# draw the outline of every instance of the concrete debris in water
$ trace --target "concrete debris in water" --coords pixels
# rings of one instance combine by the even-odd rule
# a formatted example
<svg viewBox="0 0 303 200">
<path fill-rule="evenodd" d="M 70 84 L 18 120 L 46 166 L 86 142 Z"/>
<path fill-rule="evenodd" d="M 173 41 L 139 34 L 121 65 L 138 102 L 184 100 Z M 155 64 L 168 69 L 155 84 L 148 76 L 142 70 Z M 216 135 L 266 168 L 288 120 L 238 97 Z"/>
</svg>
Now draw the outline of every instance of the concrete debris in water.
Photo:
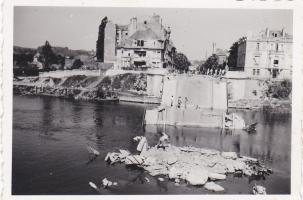
<svg viewBox="0 0 303 200">
<path fill-rule="evenodd" d="M 225 116 L 224 127 L 228 129 L 244 129 L 246 127 L 244 119 L 234 113 L 233 113 L 229 115 L 227 113 Z"/>
<path fill-rule="evenodd" d="M 130 155 L 126 157 L 125 160 L 125 164 L 128 165 L 142 165 L 144 162 L 144 158 L 142 156 L 138 155 Z"/>
<path fill-rule="evenodd" d="M 219 192 L 224 191 L 224 188 L 221 186 L 213 182 L 207 182 L 204 186 L 204 188 L 210 191 Z"/>
<path fill-rule="evenodd" d="M 130 152 L 129 151 L 120 149 L 120 151 L 119 149 L 120 153 L 114 153 L 116 152 L 111 153 L 107 153 L 106 158 L 105 156 L 105 161 L 110 162 L 108 163 L 113 164 L 119 162 L 125 162 L 123 161 L 127 158 L 126 157 L 130 155 Z"/>
<path fill-rule="evenodd" d="M 101 154 L 97 151 L 97 150 L 90 146 L 87 146 L 87 148 L 88 152 L 97 156 Z"/>
<path fill-rule="evenodd" d="M 141 139 L 139 139 L 139 144 L 137 146 L 137 151 L 142 152 L 147 150 L 148 148 L 147 139 L 145 137 L 141 137 Z"/>
<path fill-rule="evenodd" d="M 226 174 L 231 173 L 239 175 L 252 176 L 263 176 L 271 174 L 272 170 L 267 168 L 257 160 L 258 159 L 242 156 L 239 157 L 235 152 L 220 152 L 216 150 L 199 148 L 189 146 L 183 147 L 178 147 L 171 145 L 161 148 L 160 143 L 153 147 L 148 147 L 146 138 L 142 136 L 138 136 L 133 139 L 140 144 L 140 148 L 136 149 L 144 149 L 140 151 L 138 155 L 131 154 L 127 151 L 120 151 L 120 153 L 108 153 L 105 160 L 112 162 L 120 162 L 126 165 L 134 165 L 143 169 L 153 176 L 163 175 L 178 184 L 182 180 L 192 185 L 203 185 L 207 184 L 206 188 L 213 191 L 222 191 L 225 189 L 211 181 L 226 180 Z M 147 148 L 145 149 L 145 143 Z"/>
<path fill-rule="evenodd" d="M 118 185 L 117 182 L 113 182 L 108 180 L 109 179 L 105 178 L 102 180 L 102 184 L 104 188 L 110 187 L 113 186 L 117 186 Z"/>
<path fill-rule="evenodd" d="M 89 185 L 96 190 L 98 190 L 98 188 L 95 183 L 91 182 L 89 182 Z"/>
<path fill-rule="evenodd" d="M 266 192 L 266 188 L 262 186 L 258 185 L 255 185 L 253 188 L 253 194 L 256 195 L 263 195 L 268 194 Z"/>
<path fill-rule="evenodd" d="M 234 152 L 222 152 L 221 156 L 222 154 L 222 158 L 223 157 L 227 159 L 235 159 L 233 160 L 237 159 L 237 154 Z"/>
<path fill-rule="evenodd" d="M 203 185 L 207 182 L 208 178 L 208 171 L 200 167 L 193 167 L 189 169 L 185 175 L 185 179 L 189 184 L 194 185 Z"/>
</svg>

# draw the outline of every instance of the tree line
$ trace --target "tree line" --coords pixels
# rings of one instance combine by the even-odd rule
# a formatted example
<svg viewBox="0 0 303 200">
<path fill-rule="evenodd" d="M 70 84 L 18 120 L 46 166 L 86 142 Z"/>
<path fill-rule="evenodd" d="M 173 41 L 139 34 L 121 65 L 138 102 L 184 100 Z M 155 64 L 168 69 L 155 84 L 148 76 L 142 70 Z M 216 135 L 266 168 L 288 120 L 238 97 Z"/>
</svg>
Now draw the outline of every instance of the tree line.
<svg viewBox="0 0 303 200">
<path fill-rule="evenodd" d="M 22 48 L 18 47 L 14 48 L 13 60 L 14 62 L 14 75 L 20 76 L 21 75 L 31 75 L 29 76 L 38 75 L 40 71 L 45 71 L 64 70 L 65 68 L 65 59 L 66 59 L 65 55 L 57 54 L 54 52 L 52 47 L 48 41 L 46 41 L 44 45 L 39 47 L 36 49 Z M 79 59 L 74 59 L 74 57 L 70 55 L 70 59 L 74 61 L 70 69 L 78 69 L 82 67 L 83 66 L 83 62 Z M 34 58 L 37 53 L 40 53 L 37 55 L 39 55 L 37 59 L 41 64 L 43 69 L 39 69 L 37 65 L 34 62 L 33 64 Z"/>
<path fill-rule="evenodd" d="M 222 63 L 219 62 L 219 56 L 215 54 L 215 53 L 208 57 L 204 63 L 200 65 L 199 65 L 197 69 L 199 73 L 204 74 L 211 70 L 212 71 L 226 70 L 227 65 L 230 71 L 231 70 L 235 70 L 237 66 L 238 53 L 238 49 L 239 45 L 242 41 L 246 39 L 245 37 L 241 37 L 241 38 L 232 44 L 229 50 L 229 54 L 227 58 L 227 60 Z M 174 60 L 175 69 L 180 72 L 186 72 L 188 71 L 191 64 L 187 57 L 184 53 L 179 52 L 174 55 L 173 62 Z"/>
</svg>

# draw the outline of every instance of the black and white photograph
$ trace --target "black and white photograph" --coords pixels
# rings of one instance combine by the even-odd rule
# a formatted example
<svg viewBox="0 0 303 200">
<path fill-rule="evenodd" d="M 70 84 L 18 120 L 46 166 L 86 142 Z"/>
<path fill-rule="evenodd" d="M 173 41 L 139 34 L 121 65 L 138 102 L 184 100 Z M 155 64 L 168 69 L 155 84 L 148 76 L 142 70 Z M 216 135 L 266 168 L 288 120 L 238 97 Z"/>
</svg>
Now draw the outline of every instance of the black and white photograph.
<svg viewBox="0 0 303 200">
<path fill-rule="evenodd" d="M 298 141 L 299 129 L 293 130 L 293 113 L 302 110 L 294 110 L 294 73 L 299 71 L 294 61 L 295 47 L 294 9 L 280 7 L 276 8 L 213 8 L 110 6 L 64 6 L 13 5 L 12 24 L 11 66 L 2 66 L 11 70 L 11 143 L 10 182 L 5 186 L 12 197 L 71 195 L 194 195 L 198 198 L 207 195 L 269 195 L 282 195 L 289 197 L 299 189 L 292 178 L 302 174 L 293 175 L 294 140 Z"/>
</svg>

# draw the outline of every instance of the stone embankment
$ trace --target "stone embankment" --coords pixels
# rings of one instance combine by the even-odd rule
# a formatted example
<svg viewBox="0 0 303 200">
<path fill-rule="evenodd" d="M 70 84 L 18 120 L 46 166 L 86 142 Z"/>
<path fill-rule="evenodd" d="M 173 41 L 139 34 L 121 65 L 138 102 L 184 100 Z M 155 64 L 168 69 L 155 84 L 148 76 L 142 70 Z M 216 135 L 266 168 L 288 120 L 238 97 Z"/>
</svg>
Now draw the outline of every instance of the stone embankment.
<svg viewBox="0 0 303 200">
<path fill-rule="evenodd" d="M 192 147 L 188 146 L 184 147 L 179 147 L 169 144 L 168 139 L 164 134 L 157 145 L 153 147 L 149 147 L 146 138 L 142 136 L 138 136 L 133 139 L 138 142 L 137 149 L 138 153 L 132 154 L 126 150 L 121 150 L 118 152 L 108 153 L 104 160 L 112 164 L 119 163 L 123 163 L 128 166 L 137 166 L 147 171 L 152 176 L 156 176 L 164 180 L 164 178 L 174 181 L 177 186 L 182 182 L 192 185 L 198 186 L 202 186 L 207 190 L 218 192 L 224 191 L 223 187 L 219 185 L 216 181 L 221 180 L 225 180 L 227 174 L 234 174 L 239 177 L 244 176 L 266 176 L 271 174 L 272 170 L 266 167 L 259 161 L 257 159 L 244 156 L 239 156 L 234 152 L 220 152 L 216 150 Z"/>
<path fill-rule="evenodd" d="M 149 96 L 146 93 L 146 75 L 140 74 L 121 74 L 123 75 L 107 76 L 94 76 L 78 75 L 66 77 L 47 77 L 43 76 L 39 77 L 35 77 L 15 78 L 13 87 L 14 91 L 14 94 L 29 95 L 43 95 L 86 100 L 107 101 L 116 101 L 119 99 L 122 101 L 146 103 L 160 103 L 160 99 L 155 97 Z"/>
</svg>

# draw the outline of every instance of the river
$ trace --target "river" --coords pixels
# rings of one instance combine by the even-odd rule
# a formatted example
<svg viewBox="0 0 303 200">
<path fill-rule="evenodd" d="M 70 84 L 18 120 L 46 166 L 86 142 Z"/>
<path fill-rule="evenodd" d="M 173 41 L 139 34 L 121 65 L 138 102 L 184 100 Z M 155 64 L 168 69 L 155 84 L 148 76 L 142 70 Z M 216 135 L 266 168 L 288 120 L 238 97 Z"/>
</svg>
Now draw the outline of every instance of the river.
<svg viewBox="0 0 303 200">
<path fill-rule="evenodd" d="M 265 186 L 269 194 L 290 194 L 291 114 L 276 114 L 260 111 L 235 111 L 248 122 L 258 122 L 256 133 L 250 134 L 241 131 L 237 132 L 228 132 L 218 129 L 196 128 L 178 128 L 170 126 L 162 127 L 151 126 L 143 127 L 142 122 L 145 109 L 153 106 L 149 105 L 122 103 L 116 104 L 79 101 L 51 97 L 23 96 L 14 95 L 13 102 L 13 130 L 12 195 L 50 195 L 65 194 L 74 195 L 79 194 L 94 195 L 98 193 L 88 185 L 89 180 L 99 185 L 104 177 L 118 182 L 118 186 L 107 189 L 101 190 L 100 194 L 216 194 L 206 190 L 202 187 L 189 186 L 184 183 L 177 187 L 171 180 L 162 182 L 140 169 L 127 167 L 123 164 L 109 165 L 103 160 L 107 152 L 116 151 L 121 148 L 135 152 L 136 144 L 131 140 L 134 136 L 145 135 L 151 145 L 155 143 L 164 127 L 173 145 L 179 146 L 190 145 L 198 147 L 205 147 L 225 151 L 234 151 L 242 155 L 254 157 L 263 160 L 265 164 L 273 169 L 274 173 L 264 179 L 257 180 L 246 177 L 235 177 L 229 174 L 226 180 L 217 182 L 223 186 L 226 194 L 250 194 L 252 187 L 255 183 Z M 86 145 L 94 146 L 101 154 L 96 160 L 89 162 L 89 156 Z M 146 176 L 151 182 L 146 182 Z"/>
</svg>

